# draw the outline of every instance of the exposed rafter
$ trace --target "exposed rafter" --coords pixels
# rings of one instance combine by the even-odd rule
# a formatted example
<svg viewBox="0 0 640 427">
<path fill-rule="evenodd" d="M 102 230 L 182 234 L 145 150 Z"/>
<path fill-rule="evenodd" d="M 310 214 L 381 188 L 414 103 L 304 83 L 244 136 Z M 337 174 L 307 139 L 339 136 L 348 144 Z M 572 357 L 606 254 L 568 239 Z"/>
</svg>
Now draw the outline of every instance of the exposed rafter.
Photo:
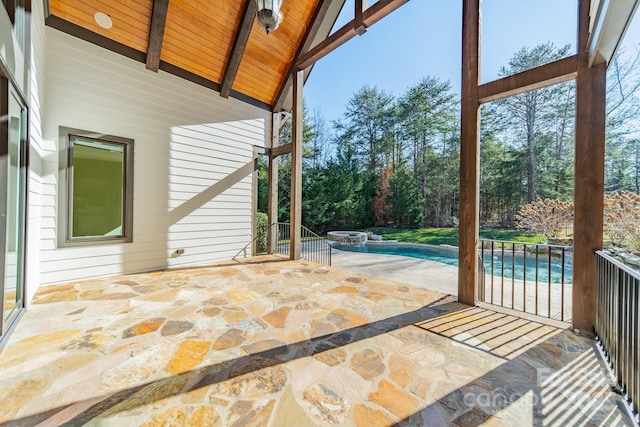
<svg viewBox="0 0 640 427">
<path fill-rule="evenodd" d="M 407 3 L 410 0 L 380 0 L 362 13 L 362 22 L 356 30 L 356 18 L 338 30 L 301 57 L 296 64 L 298 70 L 307 68 L 308 67 L 349 40 L 358 35 L 362 27 L 368 28 L 394 11 L 401 6 Z"/>
<path fill-rule="evenodd" d="M 257 10 L 257 6 L 255 0 L 246 0 L 242 16 L 237 30 L 235 34 L 235 39 L 229 56 L 227 60 L 222 80 L 220 95 L 225 98 L 228 98 L 242 59 L 251 31 L 255 18 Z"/>
<path fill-rule="evenodd" d="M 280 111 L 290 90 L 293 78 L 293 74 L 296 70 L 296 65 L 300 57 L 310 49 L 313 42 L 316 37 L 325 18 L 332 2 L 331 0 L 320 0 L 317 5 L 311 20 L 310 24 L 307 28 L 302 41 L 290 66 L 281 83 L 274 102 L 273 111 Z"/>
<path fill-rule="evenodd" d="M 575 78 L 578 68 L 578 55 L 574 55 L 529 70 L 505 77 L 479 86 L 479 99 L 480 103 L 489 102 L 559 83 Z"/>
<path fill-rule="evenodd" d="M 167 17 L 169 0 L 154 0 L 150 26 L 146 60 L 146 68 L 152 71 L 157 72 L 159 68 L 162 45 Z"/>
</svg>

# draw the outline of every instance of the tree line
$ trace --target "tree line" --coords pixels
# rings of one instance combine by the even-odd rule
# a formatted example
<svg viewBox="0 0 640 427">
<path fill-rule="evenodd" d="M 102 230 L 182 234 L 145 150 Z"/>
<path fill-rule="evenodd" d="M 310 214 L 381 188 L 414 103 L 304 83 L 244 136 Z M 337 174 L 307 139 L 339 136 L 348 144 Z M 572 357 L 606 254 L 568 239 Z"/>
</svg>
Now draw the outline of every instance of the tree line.
<svg viewBox="0 0 640 427">
<path fill-rule="evenodd" d="M 303 195 L 303 224 L 321 234 L 331 229 L 362 229 L 374 226 L 390 226 L 404 228 L 457 226 L 460 165 L 460 101 L 449 82 L 426 76 L 397 96 L 366 84 L 353 94 L 340 118 L 329 125 L 319 111 L 304 110 Z M 513 227 L 515 216 L 520 206 L 541 199 L 573 200 L 573 163 L 575 108 L 575 83 L 570 81 L 485 104 L 481 107 L 480 164 L 480 219 L 483 226 Z M 607 80 L 606 190 L 640 192 L 640 138 L 638 120 L 640 111 L 638 66 L 640 61 L 638 54 L 616 57 L 609 66 Z M 524 47 L 515 53 L 507 65 L 500 69 L 499 76 L 506 76 L 542 65 L 569 55 L 570 47 L 546 43 L 532 48 Z M 281 156 L 279 163 L 279 222 L 289 221 L 291 156 Z M 266 160 L 260 158 L 258 211 L 267 212 L 267 183 Z M 281 131 L 280 144 L 291 142 L 291 125 L 288 121 Z"/>
</svg>

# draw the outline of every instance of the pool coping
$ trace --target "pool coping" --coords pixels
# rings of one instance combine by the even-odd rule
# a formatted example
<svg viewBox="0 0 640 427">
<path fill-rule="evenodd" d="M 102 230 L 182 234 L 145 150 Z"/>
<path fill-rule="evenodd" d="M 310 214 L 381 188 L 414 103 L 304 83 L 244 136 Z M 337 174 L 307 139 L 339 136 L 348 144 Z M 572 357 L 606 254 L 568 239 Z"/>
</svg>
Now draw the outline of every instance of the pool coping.
<svg viewBox="0 0 640 427">
<path fill-rule="evenodd" d="M 421 248 L 425 248 L 448 251 L 458 254 L 459 250 L 457 246 L 446 244 L 437 245 L 409 242 L 402 242 L 395 240 L 373 241 L 369 240 L 363 245 L 378 246 L 403 246 Z M 526 252 L 520 249 L 514 251 L 515 255 L 523 256 Z M 483 252 L 486 254 L 492 251 L 489 249 L 479 249 L 478 253 Z M 555 251 L 551 251 L 551 256 L 555 258 L 559 255 Z M 332 249 L 335 244 L 340 244 L 340 242 L 331 241 Z M 549 253 L 541 250 L 540 255 L 546 255 Z M 568 257 L 572 252 L 569 248 L 566 252 Z M 535 252 L 527 251 L 528 254 L 532 254 Z M 335 249 L 340 250 L 337 246 Z"/>
<path fill-rule="evenodd" d="M 377 246 L 404 246 L 435 249 L 458 253 L 458 247 L 456 246 L 445 244 L 437 245 L 427 244 L 408 242 L 400 242 L 396 240 L 373 241 L 369 240 L 364 245 Z M 339 250 L 341 249 L 336 247 L 335 249 Z"/>
<path fill-rule="evenodd" d="M 436 245 L 418 243 L 408 242 L 400 242 L 396 240 L 387 240 L 385 241 L 367 241 L 364 246 L 368 245 L 373 246 L 398 246 L 433 249 L 451 253 L 459 255 L 457 246 L 450 245 L 446 244 Z M 525 256 L 525 251 L 517 250 L 512 253 L 521 258 Z M 488 248 L 483 250 L 479 250 L 478 256 L 482 252 L 486 255 L 492 253 Z M 557 260 L 557 254 L 552 251 L 551 253 L 551 257 Z M 550 254 L 541 252 L 540 255 L 544 255 L 544 259 Z M 570 257 L 571 251 L 567 251 L 568 259 L 572 258 Z M 443 263 L 440 261 L 433 261 L 448 265 L 453 265 L 448 263 Z M 404 255 L 386 254 L 393 256 L 406 256 Z M 332 248 L 338 250 L 343 250 L 338 247 L 334 248 L 332 244 Z M 507 256 L 507 251 L 505 251 L 505 256 Z"/>
</svg>

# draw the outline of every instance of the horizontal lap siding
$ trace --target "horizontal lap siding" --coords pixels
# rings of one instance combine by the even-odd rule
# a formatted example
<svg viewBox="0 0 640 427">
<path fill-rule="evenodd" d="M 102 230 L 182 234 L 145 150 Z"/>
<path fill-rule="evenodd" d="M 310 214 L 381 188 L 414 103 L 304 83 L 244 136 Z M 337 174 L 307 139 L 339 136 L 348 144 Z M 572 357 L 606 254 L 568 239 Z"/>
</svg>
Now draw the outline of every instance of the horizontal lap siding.
<svg viewBox="0 0 640 427">
<path fill-rule="evenodd" d="M 41 205 L 41 283 L 52 283 L 174 266 L 200 264 L 231 258 L 251 242 L 253 146 L 265 146 L 269 117 L 267 112 L 235 100 L 224 100 L 219 94 L 162 72 L 156 74 L 146 70 L 143 65 L 91 45 L 47 27 L 47 73 L 44 124 L 44 139 L 56 142 L 52 155 L 43 160 Z M 57 202 L 59 189 L 57 175 L 57 142 L 59 125 L 135 139 L 134 191 L 134 243 L 64 248 L 57 248 Z M 186 253 L 180 257 L 171 256 L 181 247 Z"/>
<path fill-rule="evenodd" d="M 36 291 L 40 282 L 41 246 L 42 235 L 53 235 L 52 223 L 42 219 L 42 204 L 50 204 L 52 199 L 47 197 L 47 181 L 43 175 L 46 160 L 46 154 L 51 152 L 51 147 L 47 148 L 47 144 L 42 137 L 42 119 L 44 99 L 45 57 L 44 53 L 45 43 L 45 34 L 43 2 L 33 2 L 31 20 L 31 55 L 29 81 L 30 86 L 29 101 L 29 168 L 27 185 L 28 189 L 27 201 L 28 205 L 26 259 L 25 296 L 26 301 L 30 300 Z"/>
</svg>

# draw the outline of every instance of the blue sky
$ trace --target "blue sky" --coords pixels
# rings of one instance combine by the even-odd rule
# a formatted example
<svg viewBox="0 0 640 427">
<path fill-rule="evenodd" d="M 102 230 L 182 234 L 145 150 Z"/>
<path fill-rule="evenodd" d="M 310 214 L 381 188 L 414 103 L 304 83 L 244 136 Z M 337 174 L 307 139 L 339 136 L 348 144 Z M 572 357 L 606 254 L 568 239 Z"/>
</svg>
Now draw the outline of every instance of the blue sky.
<svg viewBox="0 0 640 427">
<path fill-rule="evenodd" d="M 310 107 L 317 109 L 329 121 L 339 118 L 352 94 L 366 83 L 398 96 L 427 75 L 450 81 L 455 92 L 460 92 L 461 38 L 462 1 L 458 0 L 412 0 L 373 26 L 362 36 L 354 38 L 318 62 L 315 66 L 305 86 L 305 97 Z M 571 44 L 575 50 L 577 0 L 483 0 L 483 28 L 481 51 L 481 82 L 495 80 L 500 67 L 507 64 L 512 55 L 522 46 L 532 46 L 550 41 L 558 45 Z M 640 20 L 636 17 L 625 39 L 628 50 L 640 43 Z M 347 1 L 335 28 L 339 27 L 353 18 L 354 0 Z"/>
</svg>

